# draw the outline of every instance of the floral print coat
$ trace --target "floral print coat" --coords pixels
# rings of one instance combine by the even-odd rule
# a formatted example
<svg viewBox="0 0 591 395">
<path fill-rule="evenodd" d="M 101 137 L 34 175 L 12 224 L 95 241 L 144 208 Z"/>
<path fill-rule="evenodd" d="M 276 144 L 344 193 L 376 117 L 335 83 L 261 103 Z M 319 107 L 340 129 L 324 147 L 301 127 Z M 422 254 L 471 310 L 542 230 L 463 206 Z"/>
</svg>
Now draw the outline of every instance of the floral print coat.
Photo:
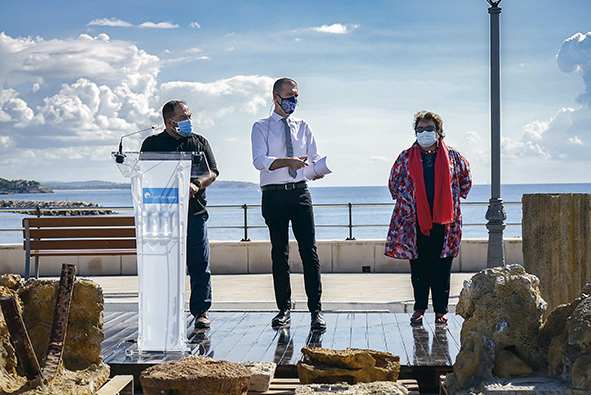
<svg viewBox="0 0 591 395">
<path fill-rule="evenodd" d="M 398 259 L 418 259 L 417 240 L 417 220 L 414 183 L 411 177 L 409 167 L 410 149 L 406 149 L 399 155 L 392 168 L 389 180 L 389 187 L 392 197 L 396 201 L 386 241 L 385 255 Z M 444 245 L 441 254 L 441 258 L 458 256 L 462 230 L 462 218 L 459 197 L 466 198 L 472 186 L 472 181 L 469 162 L 457 151 L 449 146 L 450 175 L 452 192 L 453 210 L 454 214 L 452 223 L 445 225 Z M 419 147 L 416 141 L 413 145 Z"/>
</svg>

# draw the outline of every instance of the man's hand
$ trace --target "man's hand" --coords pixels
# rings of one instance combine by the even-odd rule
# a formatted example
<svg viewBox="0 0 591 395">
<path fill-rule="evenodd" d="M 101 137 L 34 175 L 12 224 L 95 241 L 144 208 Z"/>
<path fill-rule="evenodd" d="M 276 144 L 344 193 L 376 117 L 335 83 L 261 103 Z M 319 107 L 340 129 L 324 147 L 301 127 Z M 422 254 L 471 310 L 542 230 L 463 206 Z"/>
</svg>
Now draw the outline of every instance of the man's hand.
<svg viewBox="0 0 591 395">
<path fill-rule="evenodd" d="M 190 192 L 190 198 L 193 198 L 197 193 L 200 189 L 198 186 L 193 183 L 190 183 L 190 189 L 189 194 Z"/>
<path fill-rule="evenodd" d="M 275 170 L 284 167 L 288 167 L 296 171 L 308 165 L 305 161 L 308 157 L 306 156 L 302 156 L 298 157 L 279 158 L 274 161 L 269 168 L 269 170 Z"/>
</svg>

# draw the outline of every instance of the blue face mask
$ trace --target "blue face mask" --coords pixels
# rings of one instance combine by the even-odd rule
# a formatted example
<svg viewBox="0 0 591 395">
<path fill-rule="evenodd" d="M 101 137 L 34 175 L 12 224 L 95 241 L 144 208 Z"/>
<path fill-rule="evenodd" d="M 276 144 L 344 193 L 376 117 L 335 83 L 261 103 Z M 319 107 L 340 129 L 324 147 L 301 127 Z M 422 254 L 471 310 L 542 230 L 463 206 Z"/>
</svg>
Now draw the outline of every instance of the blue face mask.
<svg viewBox="0 0 591 395">
<path fill-rule="evenodd" d="M 192 124 L 192 120 L 188 119 L 178 122 L 177 123 L 177 127 L 174 128 L 176 133 L 184 137 L 188 137 L 192 132 L 193 129 Z"/>
<path fill-rule="evenodd" d="M 286 114 L 292 114 L 295 110 L 298 104 L 298 100 L 296 96 L 289 98 L 285 99 L 278 95 L 281 99 L 281 106 L 283 110 Z"/>
</svg>

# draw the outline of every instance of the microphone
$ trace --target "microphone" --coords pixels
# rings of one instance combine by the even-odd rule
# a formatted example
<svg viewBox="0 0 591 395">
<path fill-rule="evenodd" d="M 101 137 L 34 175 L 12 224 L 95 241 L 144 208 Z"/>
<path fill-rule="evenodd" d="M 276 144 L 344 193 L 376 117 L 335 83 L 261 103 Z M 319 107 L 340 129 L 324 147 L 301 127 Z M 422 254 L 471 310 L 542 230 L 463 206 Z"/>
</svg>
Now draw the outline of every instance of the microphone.
<svg viewBox="0 0 591 395">
<path fill-rule="evenodd" d="M 124 162 L 125 156 L 122 151 L 122 142 L 123 138 L 130 136 L 147 131 L 148 130 L 153 130 L 157 128 L 159 126 L 155 125 L 151 126 L 135 132 L 124 135 L 120 138 L 120 142 L 119 145 L 118 150 L 114 155 L 116 162 L 116 163 L 121 164 Z"/>
</svg>

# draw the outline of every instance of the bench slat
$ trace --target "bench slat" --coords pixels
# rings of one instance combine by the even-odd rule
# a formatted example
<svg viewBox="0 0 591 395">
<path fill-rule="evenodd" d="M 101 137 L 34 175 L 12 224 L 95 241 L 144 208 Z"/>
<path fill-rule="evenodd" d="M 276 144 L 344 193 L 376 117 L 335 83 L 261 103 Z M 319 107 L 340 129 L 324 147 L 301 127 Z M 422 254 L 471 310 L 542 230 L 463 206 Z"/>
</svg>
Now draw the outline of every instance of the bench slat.
<svg viewBox="0 0 591 395">
<path fill-rule="evenodd" d="M 66 228 L 62 229 L 60 228 L 42 229 L 35 228 L 29 229 L 30 239 L 64 239 L 105 238 L 113 238 L 117 237 L 128 238 L 135 238 L 135 228 Z"/>
<path fill-rule="evenodd" d="M 134 247 L 133 249 L 116 249 L 86 250 L 31 250 L 30 256 L 102 256 L 131 255 L 135 255 L 138 253 Z"/>
<path fill-rule="evenodd" d="M 30 240 L 30 246 L 31 250 L 71 250 L 75 249 L 80 250 L 88 249 L 95 250 L 108 249 L 112 250 L 121 249 L 132 249 L 136 248 L 136 239 L 100 239 L 96 240 L 90 239 L 72 239 L 70 240 Z"/>
<path fill-rule="evenodd" d="M 57 217 L 23 218 L 23 227 L 26 221 L 30 222 L 28 227 L 87 227 L 106 226 L 110 227 L 119 226 L 135 226 L 135 220 L 133 216 L 74 216 L 72 217 Z"/>
</svg>

